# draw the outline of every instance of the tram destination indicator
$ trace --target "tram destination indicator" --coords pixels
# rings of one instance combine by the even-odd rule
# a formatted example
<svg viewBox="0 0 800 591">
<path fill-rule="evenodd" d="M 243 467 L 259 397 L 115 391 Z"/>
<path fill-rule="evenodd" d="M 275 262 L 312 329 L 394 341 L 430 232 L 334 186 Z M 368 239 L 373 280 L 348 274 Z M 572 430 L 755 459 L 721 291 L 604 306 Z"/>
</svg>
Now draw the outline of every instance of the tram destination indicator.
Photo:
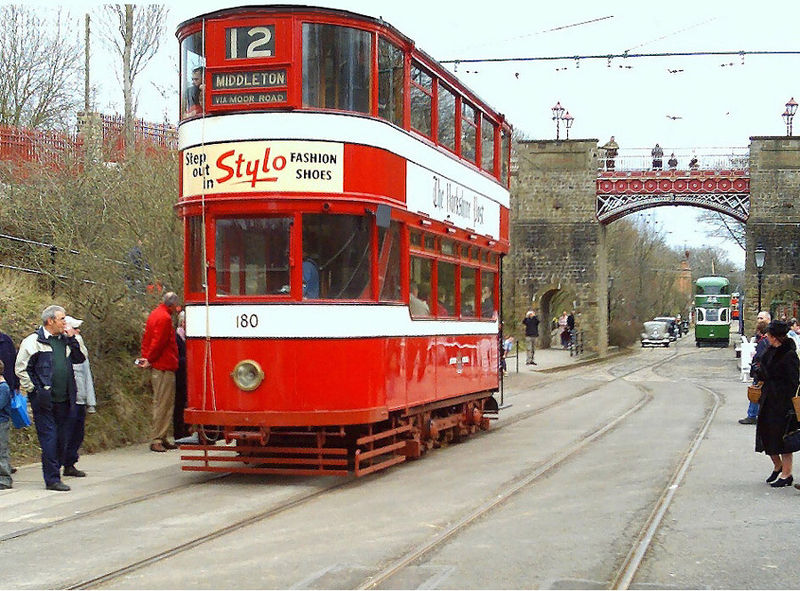
<svg viewBox="0 0 800 591">
<path fill-rule="evenodd" d="M 287 85 L 287 71 L 284 69 L 276 70 L 259 70 L 236 72 L 228 72 L 214 73 L 212 76 L 212 90 L 236 90 L 260 88 L 266 88 L 283 87 Z"/>
<path fill-rule="evenodd" d="M 278 91 L 276 92 L 257 92 L 218 94 L 212 95 L 212 105 L 216 106 L 227 105 L 267 104 L 276 103 L 285 103 L 287 100 L 287 95 L 285 91 Z"/>
</svg>

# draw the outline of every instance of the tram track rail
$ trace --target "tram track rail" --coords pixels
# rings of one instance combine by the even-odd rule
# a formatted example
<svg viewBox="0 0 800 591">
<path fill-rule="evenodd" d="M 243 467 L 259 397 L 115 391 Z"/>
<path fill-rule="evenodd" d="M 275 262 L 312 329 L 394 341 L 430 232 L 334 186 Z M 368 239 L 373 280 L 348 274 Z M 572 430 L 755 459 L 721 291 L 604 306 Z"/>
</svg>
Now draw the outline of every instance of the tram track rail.
<svg viewBox="0 0 800 591">
<path fill-rule="evenodd" d="M 438 547 L 516 493 L 548 474 L 561 463 L 578 453 L 591 443 L 613 429 L 652 400 L 652 395 L 640 384 L 633 385 L 644 393 L 635 404 L 616 417 L 593 430 L 538 464 L 524 476 L 514 480 L 494 495 L 488 503 L 458 520 L 453 526 L 426 544 L 418 548 L 391 565 L 392 573 L 382 573 L 363 582 L 361 588 L 373 588 L 409 564 Z M 314 491 L 288 500 L 275 506 L 254 513 L 225 526 L 108 572 L 60 587 L 66 589 L 83 589 L 98 588 L 107 583 L 237 531 L 313 501 L 334 490 L 354 485 L 361 480 L 353 478 L 346 478 Z M 677 352 L 669 356 L 631 368 L 603 383 L 590 385 L 574 393 L 539 407 L 522 412 L 505 420 L 485 435 L 541 414 L 614 383 L 640 371 L 658 367 L 671 361 L 681 354 Z M 176 491 L 198 484 L 192 483 L 150 493 L 10 534 L 0 539 L 14 539 L 91 515 L 95 515 L 144 501 L 154 496 Z M 231 474 L 222 474 L 203 482 L 225 477 Z M 626 560 L 626 564 L 633 564 L 633 560 Z M 543 387 L 541 382 L 533 388 Z M 618 363 L 613 369 L 624 366 Z"/>
<path fill-rule="evenodd" d="M 350 486 L 362 481 L 355 479 L 346 479 L 323 488 L 268 509 L 253 514 L 226 526 L 187 541 L 132 563 L 94 577 L 69 584 L 65 589 L 86 589 L 97 588 L 109 582 L 165 560 L 194 548 L 313 501 L 334 490 Z M 635 404 L 623 413 L 593 430 L 539 464 L 525 476 L 514 481 L 501 492 L 494 495 L 488 504 L 482 501 L 481 508 L 458 521 L 449 534 L 439 536 L 425 547 L 420 555 L 427 553 L 520 490 L 549 473 L 557 466 L 615 427 L 626 418 L 644 406 L 653 397 L 641 386 L 635 386 L 644 392 Z M 588 386 L 573 394 L 507 419 L 493 431 L 518 423 L 607 386 L 632 374 L 670 361 L 675 355 L 632 369 L 608 382 Z M 413 561 L 416 557 L 404 557 L 403 562 Z M 378 582 L 362 588 L 372 588 Z M 402 570 L 403 564 L 396 567 Z M 388 576 L 382 576 L 382 581 Z"/>
</svg>

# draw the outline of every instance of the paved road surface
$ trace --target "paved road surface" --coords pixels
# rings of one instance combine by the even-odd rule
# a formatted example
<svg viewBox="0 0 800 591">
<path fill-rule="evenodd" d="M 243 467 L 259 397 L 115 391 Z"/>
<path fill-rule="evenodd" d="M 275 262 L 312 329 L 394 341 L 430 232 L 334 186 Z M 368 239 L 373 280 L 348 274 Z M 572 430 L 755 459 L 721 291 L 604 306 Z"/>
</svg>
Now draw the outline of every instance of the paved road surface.
<svg viewBox="0 0 800 591">
<path fill-rule="evenodd" d="M 218 477 L 178 471 L 177 453 L 153 454 L 142 445 L 81 458 L 80 466 L 90 474 L 86 479 L 68 479 L 72 493 L 44 491 L 38 466 L 21 467 L 12 491 L 0 493 L 0 568 L 6 588 L 223 588 L 609 588 L 795 588 L 800 577 L 795 540 L 800 512 L 800 492 L 792 488 L 772 489 L 762 481 L 770 471 L 770 460 L 753 452 L 754 427 L 737 424 L 747 405 L 732 349 L 696 349 L 690 335 L 668 349 L 643 349 L 605 361 L 586 364 L 556 350 L 537 352 L 538 367 L 511 366 L 504 388 L 505 402 L 511 405 L 489 432 L 431 453 L 424 458 L 360 480 L 235 475 Z"/>
</svg>

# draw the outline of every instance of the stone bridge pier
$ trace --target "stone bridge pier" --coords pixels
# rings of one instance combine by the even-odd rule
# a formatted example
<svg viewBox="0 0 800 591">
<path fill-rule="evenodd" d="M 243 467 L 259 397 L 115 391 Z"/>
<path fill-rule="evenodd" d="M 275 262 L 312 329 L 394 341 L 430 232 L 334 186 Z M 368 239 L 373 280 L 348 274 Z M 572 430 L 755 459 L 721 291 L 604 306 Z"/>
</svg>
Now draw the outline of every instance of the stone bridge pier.
<svg viewBox="0 0 800 591">
<path fill-rule="evenodd" d="M 605 355 L 607 351 L 607 281 L 608 275 L 605 227 L 598 222 L 596 215 L 596 194 L 598 143 L 596 139 L 562 141 L 520 141 L 517 146 L 517 173 L 512 179 L 510 223 L 511 251 L 504 266 L 504 319 L 506 332 L 519 334 L 521 321 L 527 309 L 534 309 L 541 321 L 539 347 L 550 346 L 550 321 L 564 310 L 576 312 L 576 329 L 584 331 L 586 349 Z"/>
</svg>

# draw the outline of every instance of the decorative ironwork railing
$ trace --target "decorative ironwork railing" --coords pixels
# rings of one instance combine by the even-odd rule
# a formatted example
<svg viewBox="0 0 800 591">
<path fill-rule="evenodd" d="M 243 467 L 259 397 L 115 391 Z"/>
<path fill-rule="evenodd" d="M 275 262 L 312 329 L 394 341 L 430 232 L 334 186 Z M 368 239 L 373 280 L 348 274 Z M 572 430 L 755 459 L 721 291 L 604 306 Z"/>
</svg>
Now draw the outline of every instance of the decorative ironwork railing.
<svg viewBox="0 0 800 591">
<path fill-rule="evenodd" d="M 615 158 L 610 158 L 604 149 L 600 148 L 598 164 L 600 170 L 621 172 L 629 171 L 666 170 L 672 169 L 685 171 L 692 170 L 749 170 L 749 147 L 666 148 L 662 147 L 664 154 L 661 158 L 661 168 L 656 167 L 657 163 L 651 153 L 653 148 L 639 148 L 619 149 Z M 674 155 L 674 167 L 669 164 Z"/>
</svg>

